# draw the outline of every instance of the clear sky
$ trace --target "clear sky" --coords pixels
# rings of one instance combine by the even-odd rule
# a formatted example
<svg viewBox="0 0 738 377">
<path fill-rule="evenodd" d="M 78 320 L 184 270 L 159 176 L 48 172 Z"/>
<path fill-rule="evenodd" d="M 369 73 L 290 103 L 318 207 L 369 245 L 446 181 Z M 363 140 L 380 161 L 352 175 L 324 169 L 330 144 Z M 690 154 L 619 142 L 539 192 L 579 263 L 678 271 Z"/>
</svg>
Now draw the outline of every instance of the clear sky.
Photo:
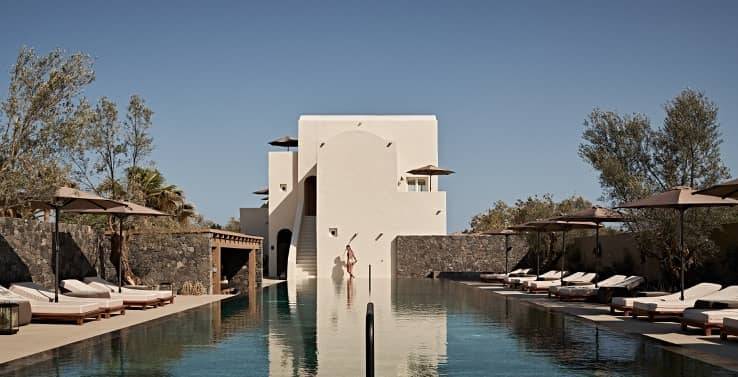
<svg viewBox="0 0 738 377">
<path fill-rule="evenodd" d="M 69 51 L 85 51 L 95 57 L 97 80 L 86 93 L 92 100 L 106 94 L 123 107 L 130 93 L 142 94 L 154 111 L 155 160 L 169 181 L 180 186 L 203 214 L 222 224 L 241 207 L 257 206 L 262 202 L 250 192 L 266 185 L 268 141 L 284 135 L 296 135 L 298 115 L 345 113 L 436 114 L 439 120 L 440 165 L 458 171 L 456 175 L 441 178 L 441 188 L 448 191 L 449 232 L 466 228 L 470 217 L 498 200 L 511 200 L 550 191 L 557 199 L 576 193 L 595 201 L 601 194 L 596 174 L 576 156 L 585 117 L 594 106 L 625 112 L 645 112 L 656 126 L 663 122 L 662 104 L 686 86 L 701 89 L 720 106 L 724 159 L 735 175 L 738 166 L 738 2 L 594 1 L 446 1 L 402 1 L 188 2 L 75 2 L 4 1 L 0 7 L 0 64 L 7 72 L 21 46 L 32 46 L 44 53 L 58 46 Z M 0 96 L 6 96 L 8 75 L 0 75 Z"/>
</svg>

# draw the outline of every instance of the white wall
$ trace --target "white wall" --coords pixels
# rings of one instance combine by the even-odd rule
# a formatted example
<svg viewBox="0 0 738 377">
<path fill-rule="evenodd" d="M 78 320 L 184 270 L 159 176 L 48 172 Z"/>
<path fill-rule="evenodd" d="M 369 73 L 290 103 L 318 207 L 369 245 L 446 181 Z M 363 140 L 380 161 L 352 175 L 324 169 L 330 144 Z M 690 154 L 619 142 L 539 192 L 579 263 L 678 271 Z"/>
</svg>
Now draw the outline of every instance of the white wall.
<svg viewBox="0 0 738 377">
<path fill-rule="evenodd" d="M 278 232 L 282 229 L 292 229 L 295 217 L 295 213 L 297 206 L 298 192 L 296 177 L 297 159 L 297 152 L 293 151 L 281 151 L 279 152 L 269 152 L 268 158 L 269 166 L 269 175 L 268 179 L 269 199 L 268 207 L 269 219 L 269 271 L 271 276 L 276 276 L 277 268 L 277 238 Z M 286 190 L 282 191 L 280 184 L 287 184 Z M 294 233 L 292 237 L 297 237 Z"/>
<path fill-rule="evenodd" d="M 268 209 L 265 206 L 261 208 L 240 208 L 240 232 L 245 234 L 263 237 L 264 241 L 263 246 L 263 252 L 266 253 L 269 248 Z"/>
<path fill-rule="evenodd" d="M 401 173 L 411 168 L 398 168 L 401 163 L 399 150 L 405 148 L 405 144 L 390 141 L 364 130 L 350 130 L 325 141 L 317 154 L 318 195 L 317 200 L 317 269 L 318 277 L 328 277 L 336 264 L 336 257 L 343 257 L 345 245 L 350 242 L 357 255 L 358 262 L 355 272 L 356 277 L 366 277 L 371 263 L 373 277 L 388 278 L 393 275 L 391 252 L 392 241 L 398 235 L 446 234 L 446 200 L 444 192 L 405 192 L 399 179 Z M 436 161 L 420 162 L 418 156 L 404 157 L 403 161 L 414 161 L 413 168 Z M 333 237 L 329 232 L 330 228 L 338 228 L 338 237 Z M 411 150 L 425 150 L 413 144 Z"/>
</svg>

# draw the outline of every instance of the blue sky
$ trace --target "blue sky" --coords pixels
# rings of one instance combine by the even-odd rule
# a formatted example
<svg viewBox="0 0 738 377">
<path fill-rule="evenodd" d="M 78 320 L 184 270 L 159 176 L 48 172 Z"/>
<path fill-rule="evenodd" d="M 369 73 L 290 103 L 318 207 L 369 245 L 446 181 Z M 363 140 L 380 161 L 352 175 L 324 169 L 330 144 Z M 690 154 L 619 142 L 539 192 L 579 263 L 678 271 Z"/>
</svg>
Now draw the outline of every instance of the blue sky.
<svg viewBox="0 0 738 377">
<path fill-rule="evenodd" d="M 459 173 L 442 179 L 441 188 L 448 191 L 449 232 L 466 228 L 470 217 L 500 199 L 508 201 L 549 191 L 559 198 L 577 193 L 595 201 L 601 193 L 595 173 L 576 156 L 586 114 L 595 106 L 625 112 L 645 112 L 656 126 L 663 122 L 662 104 L 686 86 L 701 89 L 720 106 L 724 159 L 735 175 L 738 163 L 738 2 L 672 2 L 514 1 L 506 2 L 477 1 L 305 2 L 136 2 L 4 2 L 0 9 L 0 64 L 6 73 L 21 46 L 32 46 L 44 53 L 58 46 L 69 51 L 85 51 L 95 57 L 97 80 L 85 93 L 93 100 L 105 94 L 123 106 L 132 92 L 142 95 L 154 110 L 155 160 L 169 181 L 182 187 L 201 212 L 222 224 L 240 208 L 259 205 L 259 198 L 249 193 L 266 185 L 266 142 L 282 135 L 295 135 L 299 114 L 347 113 L 436 114 L 439 120 L 440 164 Z M 1 74 L 0 97 L 6 96 L 8 75 Z"/>
</svg>

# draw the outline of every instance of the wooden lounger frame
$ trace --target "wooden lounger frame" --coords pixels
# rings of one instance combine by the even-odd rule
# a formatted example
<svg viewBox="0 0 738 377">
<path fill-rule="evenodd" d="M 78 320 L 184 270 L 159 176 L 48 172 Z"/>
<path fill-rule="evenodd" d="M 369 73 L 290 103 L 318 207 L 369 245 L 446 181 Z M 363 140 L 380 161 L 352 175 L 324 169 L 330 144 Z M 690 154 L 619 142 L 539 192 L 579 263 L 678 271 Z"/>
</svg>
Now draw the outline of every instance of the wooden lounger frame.
<svg viewBox="0 0 738 377">
<path fill-rule="evenodd" d="M 65 321 L 74 320 L 77 325 L 83 325 L 86 318 L 94 318 L 95 322 L 101 319 L 104 311 L 97 309 L 83 313 L 71 313 L 67 314 L 53 313 L 32 313 L 32 319 L 42 319 L 61 320 Z"/>
<path fill-rule="evenodd" d="M 107 319 L 111 317 L 111 314 L 117 312 L 121 315 L 125 315 L 125 311 L 127 307 L 124 302 L 124 304 L 119 306 L 108 308 L 104 308 L 100 310 L 102 315 Z"/>
<path fill-rule="evenodd" d="M 681 327 L 682 331 L 686 331 L 688 328 L 688 326 L 696 327 L 704 330 L 705 336 L 712 336 L 712 330 L 721 330 L 723 326 L 722 327 L 722 323 L 718 324 L 701 322 L 702 321 L 696 321 L 684 318 L 681 318 Z"/>
<path fill-rule="evenodd" d="M 616 305 L 612 304 L 610 306 L 610 314 L 615 314 L 615 311 L 621 311 L 623 312 L 623 316 L 628 316 L 633 310 L 633 308 L 620 305 Z"/>
<path fill-rule="evenodd" d="M 153 299 L 144 301 L 140 300 L 130 301 L 124 300 L 124 305 L 127 307 L 138 307 L 143 310 L 145 310 L 149 307 L 155 308 L 161 306 L 163 299 L 155 298 Z"/>
<path fill-rule="evenodd" d="M 656 316 L 667 317 L 681 317 L 682 313 L 671 312 L 651 311 L 652 310 L 646 311 L 636 309 L 634 304 L 633 310 L 632 308 L 630 316 L 633 318 L 637 318 L 639 316 L 646 316 L 650 322 L 651 321 L 654 320 Z"/>
</svg>

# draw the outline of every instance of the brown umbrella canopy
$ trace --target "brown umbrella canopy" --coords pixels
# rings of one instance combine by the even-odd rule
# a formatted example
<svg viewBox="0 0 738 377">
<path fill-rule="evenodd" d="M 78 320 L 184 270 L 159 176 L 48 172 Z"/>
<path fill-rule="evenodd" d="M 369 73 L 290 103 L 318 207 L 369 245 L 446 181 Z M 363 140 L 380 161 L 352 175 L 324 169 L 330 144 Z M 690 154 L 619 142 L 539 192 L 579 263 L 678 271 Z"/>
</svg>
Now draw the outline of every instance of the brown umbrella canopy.
<svg viewBox="0 0 738 377">
<path fill-rule="evenodd" d="M 483 232 L 483 234 L 488 235 L 501 235 L 505 237 L 505 274 L 509 273 L 508 263 L 509 257 L 509 253 L 512 249 L 509 243 L 509 237 L 512 235 L 517 234 L 517 232 L 508 228 L 503 229 L 498 229 L 486 232 Z"/>
<path fill-rule="evenodd" d="M 663 208 L 684 209 L 697 207 L 733 206 L 738 204 L 738 200 L 730 199 L 724 199 L 713 196 L 699 194 L 689 187 L 683 186 L 677 186 L 667 191 L 660 193 L 638 200 L 621 204 L 616 208 Z"/>
<path fill-rule="evenodd" d="M 454 171 L 438 167 L 434 165 L 427 165 L 422 167 L 414 169 L 407 171 L 407 173 L 417 175 L 426 175 L 430 176 L 439 175 L 449 175 L 455 173 Z"/>
<path fill-rule="evenodd" d="M 681 290 L 680 299 L 684 300 L 685 247 L 684 236 L 684 214 L 687 209 L 694 207 L 704 207 L 731 206 L 738 205 L 738 200 L 730 199 L 724 199 L 713 196 L 697 194 L 690 187 L 682 186 L 678 186 L 667 191 L 655 194 L 646 198 L 639 200 L 622 204 L 616 208 L 640 209 L 645 208 L 669 208 L 678 210 L 680 215 L 680 242 L 681 246 L 680 257 L 681 262 L 680 271 L 680 284 Z"/>
<path fill-rule="evenodd" d="M 269 189 L 267 188 L 263 188 L 265 189 L 258 190 L 253 192 L 253 194 L 258 195 L 268 195 L 269 193 Z"/>
<path fill-rule="evenodd" d="M 532 222 L 525 224 L 533 226 L 543 231 L 552 232 L 562 232 L 562 239 L 561 274 L 562 284 L 563 282 L 563 272 L 565 268 L 566 234 L 568 231 L 576 229 L 598 229 L 601 225 L 593 222 L 579 221 L 564 221 L 552 219 L 546 219 Z"/>
<path fill-rule="evenodd" d="M 590 208 L 556 217 L 553 218 L 554 220 L 565 221 L 594 222 L 594 223 L 611 222 L 620 222 L 624 221 L 622 214 L 614 210 L 608 208 L 597 206 L 595 206 Z"/>
<path fill-rule="evenodd" d="M 294 138 L 290 136 L 285 136 L 280 138 L 279 138 L 268 143 L 269 145 L 289 148 L 292 147 L 297 147 L 298 145 L 298 139 Z"/>
<path fill-rule="evenodd" d="M 696 191 L 695 194 L 707 195 L 714 196 L 722 198 L 729 198 L 738 199 L 738 179 L 725 182 L 713 186 L 703 190 Z"/>
</svg>

